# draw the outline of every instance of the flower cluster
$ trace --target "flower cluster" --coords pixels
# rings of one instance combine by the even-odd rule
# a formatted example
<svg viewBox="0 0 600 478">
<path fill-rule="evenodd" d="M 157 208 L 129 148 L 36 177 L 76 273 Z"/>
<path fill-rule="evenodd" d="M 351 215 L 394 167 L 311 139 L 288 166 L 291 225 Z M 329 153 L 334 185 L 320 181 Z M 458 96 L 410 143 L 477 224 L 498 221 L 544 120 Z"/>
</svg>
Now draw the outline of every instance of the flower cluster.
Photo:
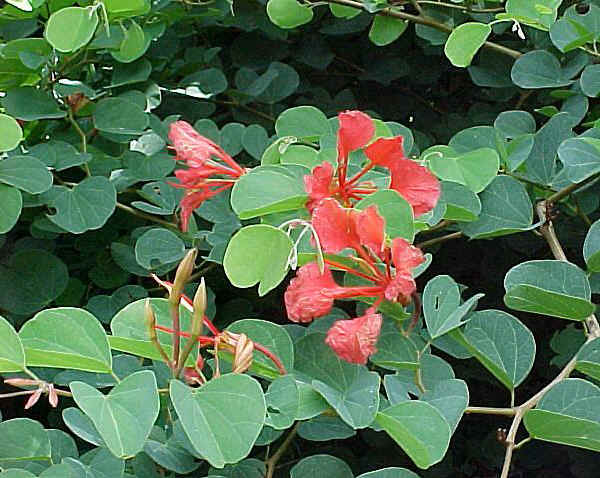
<svg viewBox="0 0 600 478">
<path fill-rule="evenodd" d="M 374 193 L 377 189 L 372 182 L 364 181 L 365 174 L 377 166 L 388 169 L 391 177 L 389 188 L 395 190 L 412 206 L 414 215 L 418 216 L 434 208 L 440 194 L 440 184 L 428 169 L 405 157 L 403 149 L 403 137 L 380 138 L 368 145 L 374 134 L 375 129 L 372 119 L 367 115 L 359 111 L 346 111 L 338 115 L 339 125 L 337 143 L 337 171 L 335 176 L 333 166 L 326 161 L 312 169 L 312 174 L 304 177 L 305 188 L 309 196 L 307 207 L 311 212 L 324 198 L 331 197 L 339 200 L 344 206 L 349 207 L 356 201 L 367 195 Z M 347 177 L 349 157 L 350 153 L 366 146 L 364 152 L 369 161 L 360 171 L 351 177 Z"/>
<path fill-rule="evenodd" d="M 237 179 L 247 171 L 218 145 L 196 132 L 190 124 L 184 121 L 176 121 L 170 125 L 169 137 L 176 152 L 176 160 L 183 161 L 187 164 L 188 169 L 175 171 L 175 175 L 181 183 L 173 185 L 187 190 L 185 196 L 180 203 L 181 211 L 182 230 L 186 232 L 192 212 L 206 200 L 227 189 L 231 188 Z"/>
<path fill-rule="evenodd" d="M 422 252 L 402 238 L 387 240 L 385 232 L 385 221 L 374 205 L 362 211 L 352 209 L 352 204 L 377 190 L 374 184 L 365 180 L 365 174 L 377 166 L 388 169 L 391 179 L 389 188 L 398 192 L 412 206 L 414 215 L 418 216 L 433 209 L 440 195 L 439 182 L 426 168 L 404 156 L 402 137 L 380 138 L 368 144 L 374 134 L 374 124 L 369 116 L 359 111 L 349 111 L 340 113 L 337 145 L 338 161 L 336 174 L 329 161 L 317 166 L 303 179 L 309 198 L 306 206 L 312 214 L 312 224 L 324 252 L 335 255 L 346 249 L 354 250 L 355 255 L 348 257 L 354 262 L 352 267 L 325 257 L 324 271 L 315 263 L 309 263 L 300 268 L 284 294 L 288 317 L 294 322 L 309 322 L 330 312 L 335 299 L 371 297 L 375 300 L 362 316 L 349 320 L 336 321 L 327 333 L 326 342 L 340 358 L 352 363 L 366 363 L 369 356 L 376 352 L 376 345 L 382 325 L 382 316 L 376 312 L 383 299 L 407 305 L 416 289 L 411 271 L 425 260 Z M 362 147 L 369 162 L 353 177 L 347 178 L 349 153 Z M 355 286 L 340 286 L 334 281 L 330 267 L 344 271 L 361 279 L 367 285 Z"/>
</svg>

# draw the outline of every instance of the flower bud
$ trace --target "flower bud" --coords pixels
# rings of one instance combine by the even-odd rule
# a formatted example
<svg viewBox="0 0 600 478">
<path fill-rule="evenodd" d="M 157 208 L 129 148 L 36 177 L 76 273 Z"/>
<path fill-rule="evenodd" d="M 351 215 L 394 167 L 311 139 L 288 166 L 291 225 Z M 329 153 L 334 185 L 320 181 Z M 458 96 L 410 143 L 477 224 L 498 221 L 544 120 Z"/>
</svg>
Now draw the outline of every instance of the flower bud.
<svg viewBox="0 0 600 478">
<path fill-rule="evenodd" d="M 145 304 L 145 319 L 146 325 L 150 340 L 154 343 L 157 339 L 157 335 L 155 327 L 156 327 L 156 320 L 154 312 L 150 302 L 150 299 L 146 299 Z"/>
<path fill-rule="evenodd" d="M 177 269 L 173 285 L 169 295 L 169 299 L 172 304 L 178 304 L 181 298 L 185 286 L 192 274 L 195 264 L 197 253 L 197 249 L 194 248 L 189 251 L 180 263 Z"/>
<path fill-rule="evenodd" d="M 207 301 L 206 288 L 204 278 L 202 278 L 200 283 L 195 294 L 193 301 L 193 314 L 191 328 L 191 332 L 192 336 L 197 336 L 201 335 L 203 328 L 203 324 Z"/>
<path fill-rule="evenodd" d="M 16 387 L 35 386 L 38 386 L 41 382 L 38 380 L 29 379 L 21 378 L 12 378 L 8 379 L 4 379 L 4 383 Z"/>
</svg>

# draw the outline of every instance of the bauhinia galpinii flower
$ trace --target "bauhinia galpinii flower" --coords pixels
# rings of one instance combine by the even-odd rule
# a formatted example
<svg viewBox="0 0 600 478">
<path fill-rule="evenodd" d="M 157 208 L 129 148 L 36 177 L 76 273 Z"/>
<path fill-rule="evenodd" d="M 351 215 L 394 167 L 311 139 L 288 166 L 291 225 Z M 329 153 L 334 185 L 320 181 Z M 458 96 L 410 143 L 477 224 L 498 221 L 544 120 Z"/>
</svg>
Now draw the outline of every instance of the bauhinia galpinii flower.
<svg viewBox="0 0 600 478">
<path fill-rule="evenodd" d="M 180 204 L 182 228 L 183 232 L 187 230 L 191 213 L 206 200 L 232 187 L 237 179 L 247 171 L 242 167 L 218 145 L 209 139 L 201 135 L 188 123 L 184 121 L 176 121 L 170 125 L 169 137 L 176 152 L 176 160 L 185 162 L 188 168 L 175 171 L 176 176 L 180 182 L 172 185 L 186 190 L 185 195 Z"/>
</svg>

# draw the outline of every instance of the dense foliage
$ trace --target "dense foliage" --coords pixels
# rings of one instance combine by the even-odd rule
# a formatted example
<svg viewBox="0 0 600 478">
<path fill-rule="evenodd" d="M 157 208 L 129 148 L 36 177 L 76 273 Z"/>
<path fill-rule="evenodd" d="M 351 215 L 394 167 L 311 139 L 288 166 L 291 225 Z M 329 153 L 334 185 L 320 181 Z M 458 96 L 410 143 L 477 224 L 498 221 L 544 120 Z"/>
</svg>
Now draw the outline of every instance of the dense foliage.
<svg viewBox="0 0 600 478">
<path fill-rule="evenodd" d="M 595 477 L 600 449 L 600 334 L 593 294 L 600 294 L 600 76 L 600 0 L 333 0 L 321 1 L 273 0 L 8 0 L 0 3 L 0 376 L 0 478 L 285 477 L 377 478 L 531 476 Z"/>
</svg>

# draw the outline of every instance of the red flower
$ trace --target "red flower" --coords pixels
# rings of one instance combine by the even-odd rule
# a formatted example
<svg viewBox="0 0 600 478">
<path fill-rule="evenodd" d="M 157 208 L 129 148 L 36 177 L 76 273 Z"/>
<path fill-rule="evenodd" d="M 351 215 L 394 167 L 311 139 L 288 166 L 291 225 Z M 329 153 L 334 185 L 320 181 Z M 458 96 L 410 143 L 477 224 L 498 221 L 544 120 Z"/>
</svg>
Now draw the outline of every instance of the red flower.
<svg viewBox="0 0 600 478">
<path fill-rule="evenodd" d="M 203 201 L 233 186 L 235 180 L 245 173 L 245 169 L 239 165 L 219 146 L 207 138 L 195 131 L 191 125 L 184 121 L 176 121 L 170 125 L 169 137 L 176 152 L 176 160 L 185 161 L 189 169 L 185 170 L 178 170 L 174 173 L 181 183 L 174 185 L 186 189 L 186 194 L 180 203 L 182 226 L 183 231 L 187 230 L 189 219 L 194 209 L 200 206 Z M 208 179 L 212 176 L 228 176 L 233 179 L 214 178 Z"/>
<path fill-rule="evenodd" d="M 309 196 L 309 200 L 306 205 L 307 208 L 311 213 L 321 200 L 330 196 L 330 188 L 333 178 L 334 171 L 332 164 L 326 161 L 319 165 L 313 168 L 311 175 L 305 175 L 304 178 L 305 189 Z"/>
<path fill-rule="evenodd" d="M 355 215 L 355 228 L 358 234 L 361 244 L 367 247 L 378 256 L 381 254 L 384 248 L 385 240 L 385 221 L 381 215 L 379 214 L 376 205 L 368 206 L 364 211 Z"/>
<path fill-rule="evenodd" d="M 367 115 L 359 111 L 345 111 L 338 115 L 339 124 L 337 145 L 338 147 L 338 155 L 345 159 L 350 152 L 365 146 L 373 136 L 375 129 L 372 119 Z"/>
<path fill-rule="evenodd" d="M 368 357 L 376 352 L 375 345 L 378 339 L 382 323 L 382 315 L 375 313 L 375 309 L 371 308 L 366 311 L 365 315 L 349 320 L 340 320 L 335 322 L 328 332 L 325 341 L 334 351 L 338 357 L 350 363 L 363 364 L 367 362 Z"/>
<path fill-rule="evenodd" d="M 403 137 L 380 138 L 365 149 L 365 153 L 372 163 L 389 168 L 391 175 L 390 189 L 396 190 L 412 207 L 415 217 L 425 213 L 434 208 L 440 195 L 440 186 L 439 182 L 428 169 L 405 157 L 403 149 Z"/>
<path fill-rule="evenodd" d="M 340 206 L 338 202 L 332 198 L 325 198 L 314 210 L 312 218 L 312 223 L 319 238 L 323 250 L 328 253 L 338 253 L 348 247 L 353 248 L 361 243 L 354 227 L 353 214 L 357 211 Z"/>
<path fill-rule="evenodd" d="M 323 274 L 316 263 L 309 263 L 298 270 L 295 278 L 291 280 L 289 285 L 284 295 L 284 299 L 288 316 L 293 322 L 311 322 L 315 317 L 319 317 L 329 313 L 333 306 L 334 298 L 327 292 L 338 287 L 333 278 L 330 270 L 326 268 Z"/>
<path fill-rule="evenodd" d="M 397 271 L 401 270 L 404 271 L 410 271 L 422 263 L 425 259 L 421 250 L 418 248 L 412 245 L 402 238 L 396 238 L 392 241 L 391 252 L 393 261 Z"/>
</svg>

